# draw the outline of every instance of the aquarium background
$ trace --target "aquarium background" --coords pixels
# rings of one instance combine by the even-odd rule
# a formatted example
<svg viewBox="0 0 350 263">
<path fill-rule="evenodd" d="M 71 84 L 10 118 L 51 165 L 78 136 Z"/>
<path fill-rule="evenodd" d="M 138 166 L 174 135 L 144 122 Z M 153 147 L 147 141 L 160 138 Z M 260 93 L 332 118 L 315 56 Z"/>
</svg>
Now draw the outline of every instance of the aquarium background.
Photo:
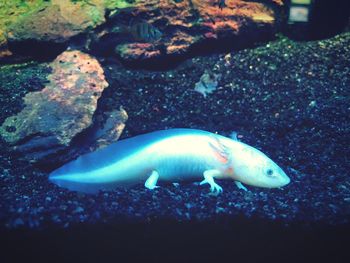
<svg viewBox="0 0 350 263">
<path fill-rule="evenodd" d="M 183 0 L 80 0 L 22 1 L 0 0 L 0 194 L 0 233 L 2 262 L 83 262 L 128 262 L 132 261 L 175 262 L 205 262 L 209 261 L 240 262 L 298 262 L 348 262 L 350 204 L 349 158 L 350 124 L 350 44 L 349 1 L 294 1 L 272 0 L 259 1 Z M 238 189 L 232 181 L 218 181 L 225 191 L 219 195 L 211 194 L 207 185 L 200 186 L 198 182 L 163 184 L 153 191 L 144 188 L 142 183 L 92 195 L 68 191 L 49 182 L 48 175 L 52 170 L 82 154 L 104 147 L 118 140 L 153 131 L 181 127 L 201 129 L 227 136 L 236 131 L 240 140 L 263 151 L 281 166 L 291 179 L 291 183 L 281 189 L 265 189 L 247 186 L 248 193 Z M 289 15 L 292 7 L 307 10 L 307 21 L 293 21 Z"/>
</svg>

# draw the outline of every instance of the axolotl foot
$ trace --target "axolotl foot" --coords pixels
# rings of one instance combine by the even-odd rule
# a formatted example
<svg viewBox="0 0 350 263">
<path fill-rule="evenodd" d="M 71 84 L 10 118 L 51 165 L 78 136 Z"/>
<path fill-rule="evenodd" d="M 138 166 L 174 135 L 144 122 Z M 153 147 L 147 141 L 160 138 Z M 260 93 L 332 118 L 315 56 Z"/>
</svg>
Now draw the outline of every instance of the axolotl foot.
<svg viewBox="0 0 350 263">
<path fill-rule="evenodd" d="M 216 183 L 215 184 L 214 177 L 220 175 L 220 172 L 217 170 L 208 170 L 203 173 L 204 180 L 201 183 L 200 181 L 200 185 L 207 183 L 211 186 L 210 187 L 211 192 L 219 194 L 219 193 L 223 192 L 223 188 Z"/>
<path fill-rule="evenodd" d="M 240 189 L 245 191 L 249 191 L 248 190 L 241 182 L 237 181 L 235 181 L 236 186 Z"/>
<path fill-rule="evenodd" d="M 156 189 L 154 188 L 158 188 L 160 187 L 156 185 L 159 178 L 159 174 L 156 170 L 152 171 L 152 173 L 146 181 L 144 185 L 145 185 L 145 187 L 151 190 Z"/>
</svg>

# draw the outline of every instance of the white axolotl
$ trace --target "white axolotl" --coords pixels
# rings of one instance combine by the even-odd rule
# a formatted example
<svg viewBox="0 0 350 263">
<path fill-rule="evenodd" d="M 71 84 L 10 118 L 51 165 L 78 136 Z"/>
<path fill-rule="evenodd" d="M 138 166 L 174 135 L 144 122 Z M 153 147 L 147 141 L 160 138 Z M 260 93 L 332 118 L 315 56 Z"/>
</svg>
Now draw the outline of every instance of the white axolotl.
<svg viewBox="0 0 350 263">
<path fill-rule="evenodd" d="M 286 186 L 291 181 L 280 167 L 264 154 L 258 150 L 248 145 L 233 139 L 201 130 L 189 129 L 169 129 L 145 134 L 122 140 L 94 152 L 84 155 L 54 171 L 50 174 L 49 179 L 59 186 L 72 190 L 90 193 L 95 193 L 101 190 L 109 190 L 119 186 L 143 182 L 146 188 L 153 189 L 157 187 L 157 180 L 172 182 L 203 179 L 200 184 L 208 183 L 212 192 L 222 192 L 222 188 L 213 180 L 230 178 L 234 180 L 239 188 L 247 190 L 241 183 L 253 186 L 271 188 Z"/>
</svg>

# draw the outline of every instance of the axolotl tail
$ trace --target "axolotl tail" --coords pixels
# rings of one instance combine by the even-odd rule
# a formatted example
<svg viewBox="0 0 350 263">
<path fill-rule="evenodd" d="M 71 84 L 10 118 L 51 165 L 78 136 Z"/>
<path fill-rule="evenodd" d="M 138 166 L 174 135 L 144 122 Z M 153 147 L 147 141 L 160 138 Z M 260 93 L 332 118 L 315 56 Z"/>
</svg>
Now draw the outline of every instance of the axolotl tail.
<svg viewBox="0 0 350 263">
<path fill-rule="evenodd" d="M 50 181 L 60 186 L 71 190 L 92 193 L 98 192 L 100 190 L 109 190 L 121 185 L 128 185 L 144 181 L 151 171 L 151 164 L 145 151 L 151 145 L 163 139 L 178 135 L 195 133 L 208 134 L 207 132 L 188 129 L 174 129 L 170 130 L 158 131 L 121 140 L 102 149 L 88 154 L 83 155 L 71 162 L 64 165 L 51 173 L 49 177 Z"/>
</svg>

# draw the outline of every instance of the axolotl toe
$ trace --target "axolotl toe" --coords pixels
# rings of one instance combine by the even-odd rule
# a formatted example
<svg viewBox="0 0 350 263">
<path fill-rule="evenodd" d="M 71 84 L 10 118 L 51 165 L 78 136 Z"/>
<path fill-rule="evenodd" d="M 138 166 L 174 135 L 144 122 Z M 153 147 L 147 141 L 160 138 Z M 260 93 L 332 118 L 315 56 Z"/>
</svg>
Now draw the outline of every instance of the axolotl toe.
<svg viewBox="0 0 350 263">
<path fill-rule="evenodd" d="M 82 156 L 64 165 L 50 174 L 49 180 L 59 186 L 72 190 L 90 193 L 95 193 L 101 190 L 110 190 L 119 186 L 130 185 L 142 182 L 149 189 L 155 189 L 159 181 L 175 182 L 201 180 L 201 184 L 209 184 L 211 191 L 218 193 L 222 191 L 222 187 L 215 182 L 216 179 L 233 179 L 239 188 L 246 189 L 242 184 L 260 187 L 273 188 L 285 186 L 291 181 L 280 167 L 262 152 L 242 142 L 216 134 L 200 130 L 190 129 L 171 129 L 158 131 L 133 137 L 119 141 L 104 148 Z"/>
</svg>

